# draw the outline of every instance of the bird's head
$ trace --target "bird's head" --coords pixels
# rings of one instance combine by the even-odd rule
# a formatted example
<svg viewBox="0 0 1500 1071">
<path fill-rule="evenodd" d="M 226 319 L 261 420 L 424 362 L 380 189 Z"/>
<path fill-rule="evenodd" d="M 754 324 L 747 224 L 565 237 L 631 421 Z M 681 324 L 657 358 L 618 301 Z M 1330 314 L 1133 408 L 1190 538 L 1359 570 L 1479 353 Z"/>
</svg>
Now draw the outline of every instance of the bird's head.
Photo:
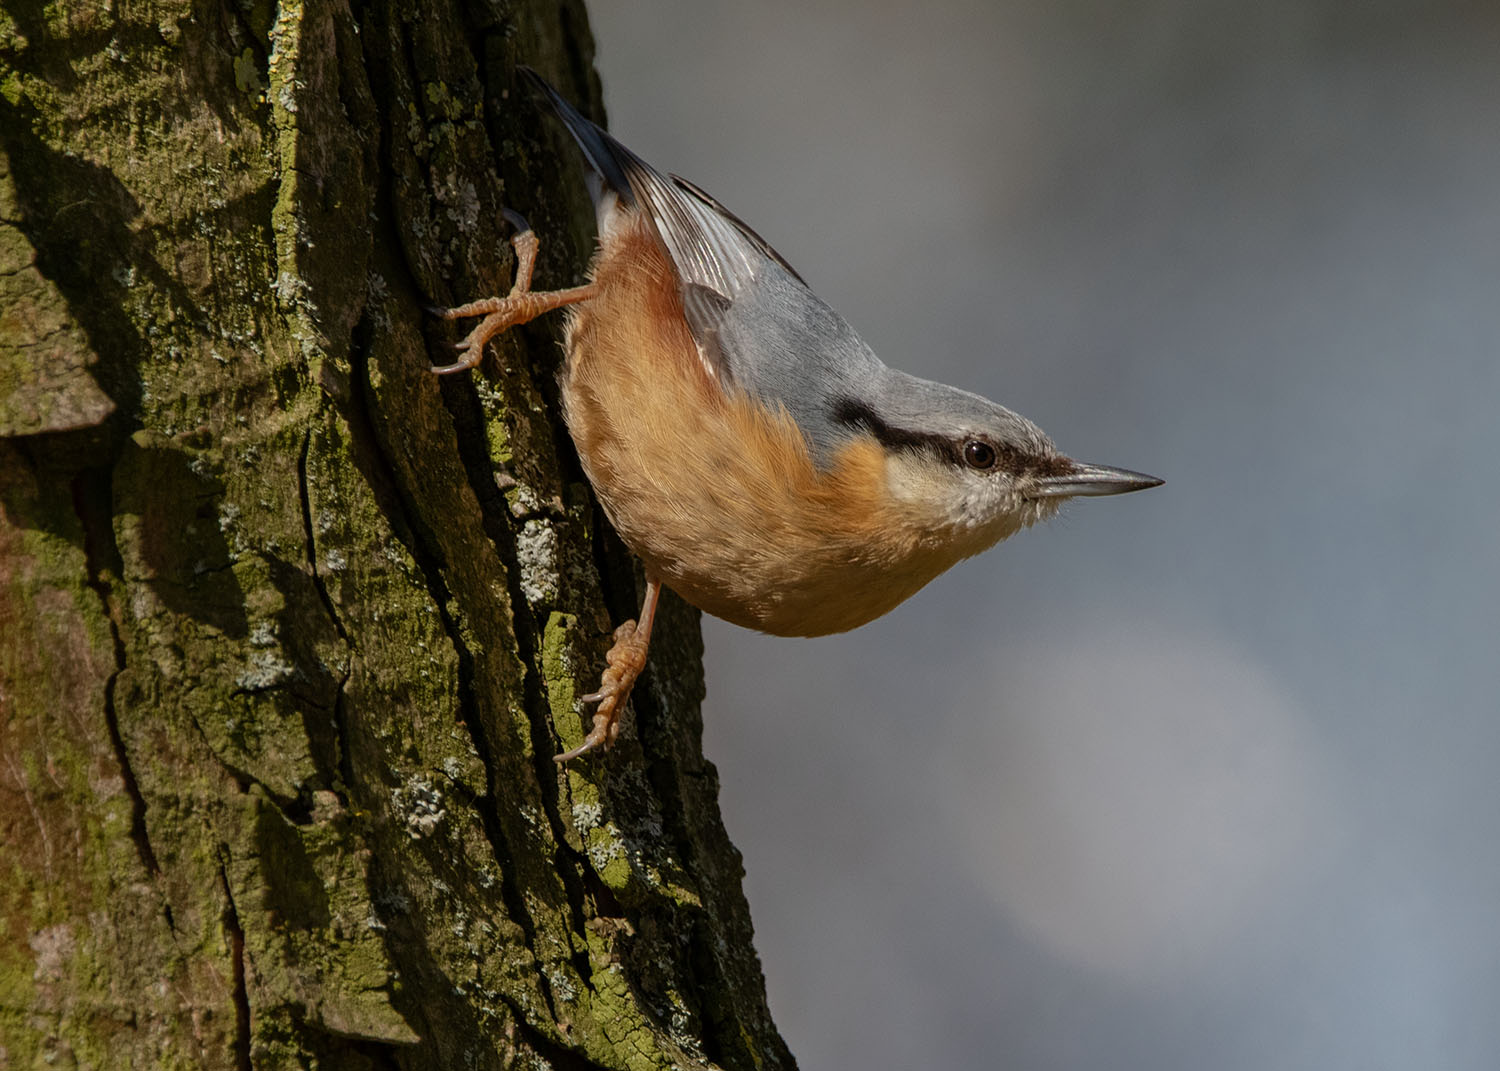
<svg viewBox="0 0 1500 1071">
<path fill-rule="evenodd" d="M 1051 517 L 1069 498 L 1120 494 L 1160 485 L 1164 481 L 1138 472 L 1080 462 L 1060 453 L 1046 434 L 1026 418 L 972 393 L 896 373 L 891 384 L 869 399 L 839 399 L 832 414 L 836 423 L 874 438 L 885 451 L 888 492 L 905 514 L 931 533 L 932 539 L 952 543 L 958 558 L 976 553 L 1028 526 Z"/>
</svg>

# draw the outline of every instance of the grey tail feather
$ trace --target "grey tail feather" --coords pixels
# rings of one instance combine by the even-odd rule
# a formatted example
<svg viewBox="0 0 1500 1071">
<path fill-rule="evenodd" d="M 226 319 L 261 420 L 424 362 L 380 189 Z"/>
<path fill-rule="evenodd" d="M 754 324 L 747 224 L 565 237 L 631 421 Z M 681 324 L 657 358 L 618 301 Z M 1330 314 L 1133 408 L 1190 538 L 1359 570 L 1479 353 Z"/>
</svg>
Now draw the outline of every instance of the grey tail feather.
<svg viewBox="0 0 1500 1071">
<path fill-rule="evenodd" d="M 635 159 L 632 153 L 582 114 L 536 71 L 526 66 L 518 66 L 518 71 L 543 95 L 562 121 L 582 151 L 588 163 L 601 177 L 607 186 L 614 190 L 625 204 L 633 206 L 637 200 L 627 173 L 629 163 Z"/>
</svg>

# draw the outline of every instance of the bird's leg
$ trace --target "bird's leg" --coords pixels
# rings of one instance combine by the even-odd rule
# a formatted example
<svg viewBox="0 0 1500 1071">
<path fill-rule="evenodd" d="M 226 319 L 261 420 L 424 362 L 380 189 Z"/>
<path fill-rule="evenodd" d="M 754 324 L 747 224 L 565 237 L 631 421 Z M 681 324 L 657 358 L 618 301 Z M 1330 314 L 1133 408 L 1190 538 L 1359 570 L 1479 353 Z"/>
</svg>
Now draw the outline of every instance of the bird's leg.
<svg viewBox="0 0 1500 1071">
<path fill-rule="evenodd" d="M 514 230 L 510 240 L 517 257 L 517 265 L 513 287 L 507 296 L 479 300 L 451 308 L 429 308 L 429 312 L 444 319 L 484 316 L 479 324 L 455 347 L 462 355 L 453 364 L 431 367 L 432 373 L 445 374 L 471 369 L 480 362 L 485 344 L 492 338 L 510 328 L 527 322 L 546 312 L 593 297 L 597 291 L 594 283 L 568 289 L 533 294 L 530 287 L 539 245 L 538 239 L 524 218 L 506 208 L 503 214 Z"/>
<path fill-rule="evenodd" d="M 556 756 L 555 761 L 561 763 L 577 757 L 602 745 L 607 748 L 616 740 L 623 708 L 637 679 L 645 666 L 661 585 L 659 580 L 648 576 L 645 595 L 638 620 L 628 621 L 617 628 L 614 634 L 614 644 L 606 656 L 607 665 L 598 691 L 582 697 L 583 702 L 598 702 L 590 733 L 578 747 Z"/>
</svg>

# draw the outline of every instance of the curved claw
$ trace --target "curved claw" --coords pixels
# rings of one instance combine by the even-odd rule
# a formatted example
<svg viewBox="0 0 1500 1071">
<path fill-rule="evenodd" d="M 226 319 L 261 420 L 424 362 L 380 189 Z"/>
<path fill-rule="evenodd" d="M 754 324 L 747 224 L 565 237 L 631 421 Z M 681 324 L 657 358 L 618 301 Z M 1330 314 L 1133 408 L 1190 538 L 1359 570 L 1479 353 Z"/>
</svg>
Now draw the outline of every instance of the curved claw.
<svg viewBox="0 0 1500 1071">
<path fill-rule="evenodd" d="M 502 217 L 511 225 L 515 234 L 520 234 L 531 230 L 529 222 L 517 212 L 507 207 L 501 207 Z"/>
<path fill-rule="evenodd" d="M 582 703 L 603 703 L 594 716 L 594 723 L 589 733 L 578 747 L 555 756 L 554 761 L 563 763 L 602 746 L 607 749 L 614 743 L 619 731 L 621 706 L 631 690 L 615 685 L 607 685 L 599 691 L 581 697 Z"/>
<path fill-rule="evenodd" d="M 476 359 L 465 358 L 448 365 L 432 365 L 428 367 L 431 373 L 442 375 L 471 370 L 480 362 Z"/>
<path fill-rule="evenodd" d="M 584 742 L 577 747 L 568 751 L 554 756 L 554 761 L 560 764 L 579 757 L 594 750 L 603 742 L 603 738 L 596 740 L 592 734 Z"/>
</svg>

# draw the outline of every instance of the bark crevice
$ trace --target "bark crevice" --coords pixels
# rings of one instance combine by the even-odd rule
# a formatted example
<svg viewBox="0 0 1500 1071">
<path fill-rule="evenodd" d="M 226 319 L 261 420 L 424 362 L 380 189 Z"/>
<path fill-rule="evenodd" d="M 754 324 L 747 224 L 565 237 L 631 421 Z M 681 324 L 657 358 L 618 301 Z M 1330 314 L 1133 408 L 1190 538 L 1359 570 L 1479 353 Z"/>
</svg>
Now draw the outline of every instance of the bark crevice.
<svg viewBox="0 0 1500 1071">
<path fill-rule="evenodd" d="M 77 475 L 72 482 L 73 507 L 82 531 L 87 585 L 98 598 L 103 618 L 107 622 L 114 665 L 103 685 L 103 716 L 131 810 L 130 836 L 145 871 L 155 880 L 161 876 L 161 867 L 149 835 L 146 802 L 121 730 L 115 695 L 119 678 L 126 668 L 126 650 L 118 605 L 107 574 L 119 577 L 120 557 L 110 521 L 110 472 L 106 469 L 89 469 Z M 163 910 L 170 925 L 172 917 L 170 904 L 164 901 Z"/>
<path fill-rule="evenodd" d="M 224 904 L 221 922 L 229 942 L 232 993 L 231 998 L 235 1019 L 233 1042 L 233 1055 L 235 1071 L 253 1071 L 251 1008 L 246 965 L 245 934 L 241 924 L 225 865 L 221 863 L 218 873 Z"/>
</svg>

